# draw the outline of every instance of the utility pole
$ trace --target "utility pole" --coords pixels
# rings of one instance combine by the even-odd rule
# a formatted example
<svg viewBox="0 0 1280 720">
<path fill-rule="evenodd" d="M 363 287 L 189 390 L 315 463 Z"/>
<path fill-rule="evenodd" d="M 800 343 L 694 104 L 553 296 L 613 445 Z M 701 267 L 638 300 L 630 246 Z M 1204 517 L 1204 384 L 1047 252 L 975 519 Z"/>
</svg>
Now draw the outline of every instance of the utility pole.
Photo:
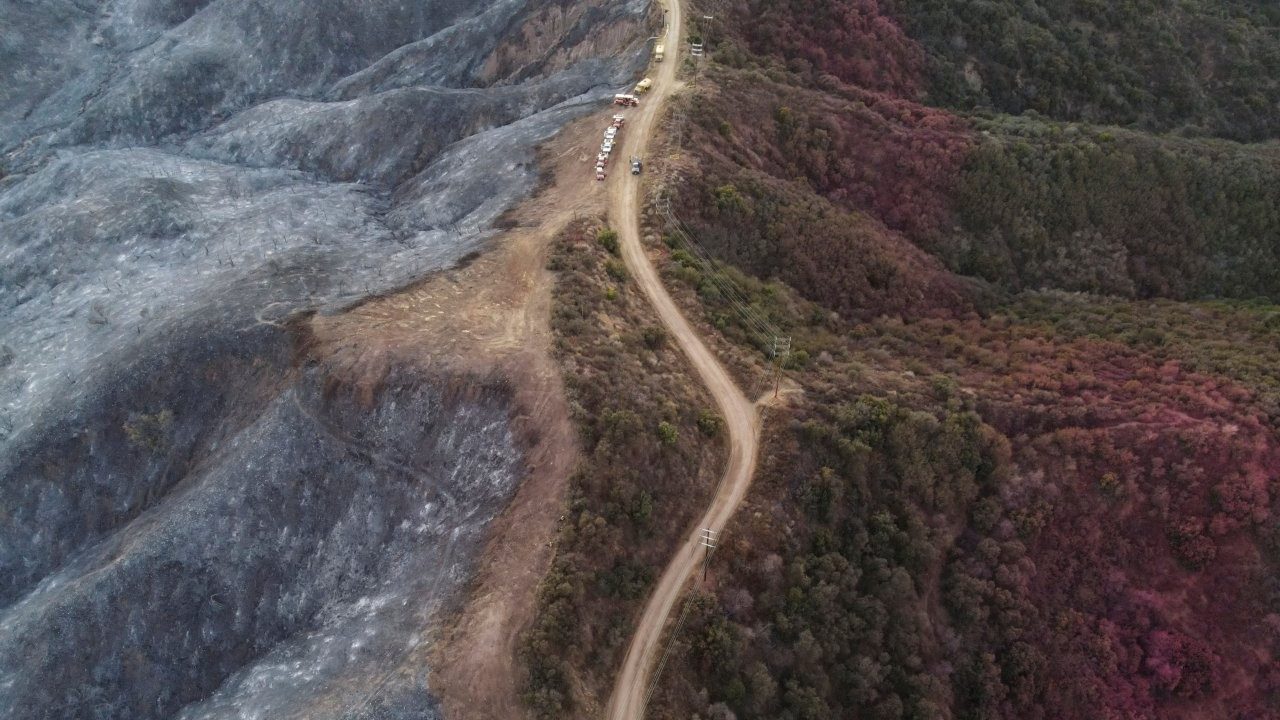
<svg viewBox="0 0 1280 720">
<path fill-rule="evenodd" d="M 791 347 L 791 337 L 781 338 L 776 335 L 773 339 L 773 344 L 772 353 L 775 366 L 774 380 L 775 388 L 774 398 L 778 398 L 780 390 L 780 382 L 782 366 L 785 356 L 789 355 Z"/>
<path fill-rule="evenodd" d="M 701 544 L 706 548 L 704 558 L 704 568 L 703 581 L 707 581 L 708 568 L 711 555 L 717 545 L 719 533 L 713 529 L 707 528 L 702 528 Z"/>
</svg>

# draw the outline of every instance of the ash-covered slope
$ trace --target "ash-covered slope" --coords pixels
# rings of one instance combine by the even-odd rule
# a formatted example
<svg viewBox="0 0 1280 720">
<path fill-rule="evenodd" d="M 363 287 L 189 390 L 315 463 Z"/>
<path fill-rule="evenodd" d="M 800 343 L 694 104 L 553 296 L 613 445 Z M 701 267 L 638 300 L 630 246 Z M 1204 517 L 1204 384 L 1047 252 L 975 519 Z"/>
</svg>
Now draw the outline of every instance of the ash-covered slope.
<svg viewBox="0 0 1280 720">
<path fill-rule="evenodd" d="M 312 371 L 268 401 L 243 428 L 220 428 L 206 461 L 188 469 L 184 481 L 131 522 L 71 557 L 0 617 L 0 700 L 10 717 L 360 717 L 373 703 L 421 691 L 426 673 L 371 691 L 406 660 L 436 605 L 460 578 L 469 551 L 517 478 L 518 455 L 509 432 L 504 394 L 497 388 L 466 399 L 402 375 L 391 379 L 370 408 L 348 389 L 326 398 L 320 378 Z M 168 456 L 194 428 L 174 417 L 134 418 L 142 456 Z M 92 492 L 105 505 L 118 498 L 124 484 L 146 471 L 138 467 L 133 474 L 101 473 L 110 482 Z M 93 440 L 110 446 L 109 427 Z M 130 460 L 140 454 L 114 448 Z"/>
<path fill-rule="evenodd" d="M 450 394 L 411 368 L 396 368 L 367 398 L 315 367 L 298 367 L 288 319 L 310 311 L 335 312 L 368 295 L 395 289 L 480 247 L 495 217 L 534 186 L 533 147 L 630 78 L 642 59 L 648 3 L 442 0 L 398 1 L 112 0 L 98 5 L 40 0 L 0 5 L 0 253 L 0 715 L 7 717 L 432 717 L 422 678 L 394 673 L 431 610 L 460 583 L 475 542 L 516 481 L 517 453 L 506 425 L 506 394 L 488 387 Z"/>
</svg>

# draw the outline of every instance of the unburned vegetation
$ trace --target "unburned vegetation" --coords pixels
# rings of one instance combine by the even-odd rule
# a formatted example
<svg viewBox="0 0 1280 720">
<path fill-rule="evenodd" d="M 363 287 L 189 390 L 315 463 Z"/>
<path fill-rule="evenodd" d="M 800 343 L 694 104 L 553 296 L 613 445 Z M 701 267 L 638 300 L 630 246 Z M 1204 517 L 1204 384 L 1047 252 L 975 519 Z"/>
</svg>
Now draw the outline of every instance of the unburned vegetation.
<svg viewBox="0 0 1280 720">
<path fill-rule="evenodd" d="M 1095 128 L 1043 121 L 997 118 L 978 122 L 977 127 L 988 134 L 968 158 L 954 188 L 960 231 L 943 243 L 942 254 L 963 274 L 980 276 L 1004 288 L 1057 288 L 1131 297 L 1196 298 L 1210 296 L 1280 299 L 1280 147 L 1151 136 L 1115 128 Z"/>
<path fill-rule="evenodd" d="M 701 149 L 702 161 L 687 171 L 674 203 L 710 251 L 761 277 L 779 276 L 805 295 L 845 314 L 920 313 L 970 303 L 976 288 L 954 276 L 979 278 L 993 290 L 1060 289 L 1148 298 L 1278 297 L 1280 280 L 1280 152 L 1273 146 L 1146 135 L 1114 127 L 1095 127 L 1033 118 L 983 117 L 967 121 L 900 100 L 837 85 L 826 92 L 791 85 L 799 79 L 784 72 L 711 66 L 710 82 L 689 99 L 690 140 Z"/>
<path fill-rule="evenodd" d="M 1250 307 L 1128 304 L 1071 295 L 1058 304 L 1030 295 L 996 315 L 906 320 L 887 318 L 846 326 L 838 344 L 828 329 L 809 336 L 826 342 L 817 359 L 790 372 L 806 394 L 785 420 L 775 419 L 749 499 L 725 533 L 710 593 L 697 599 L 662 687 L 663 712 L 725 718 L 952 717 L 1055 718 L 1276 717 L 1280 680 L 1272 668 L 1280 650 L 1280 585 L 1273 580 L 1280 552 L 1274 469 L 1280 462 L 1270 405 L 1277 371 L 1258 365 L 1244 373 L 1243 360 L 1274 346 L 1266 314 Z M 1222 319 L 1241 347 L 1229 354 L 1225 343 L 1201 352 L 1185 335 L 1201 313 Z M 1216 374 L 1234 366 L 1247 385 Z M 1144 323 L 1167 340 L 1140 331 Z M 796 315 L 793 328 L 813 322 Z"/>
<path fill-rule="evenodd" d="M 570 227 L 555 243 L 549 263 L 557 278 L 553 294 L 552 327 L 556 352 L 585 455 L 573 476 L 551 569 L 540 586 L 537 617 L 523 639 L 521 654 L 528 670 L 525 699 L 538 717 L 555 718 L 588 715 L 602 702 L 625 649 L 640 604 L 684 531 L 708 498 L 724 459 L 721 423 L 711 401 L 616 257 L 616 235 L 596 222 L 582 221 Z"/>
<path fill-rule="evenodd" d="M 965 110 L 984 106 L 1015 115 L 1030 110 L 1061 119 L 1133 126 L 1148 130 L 1176 130 L 1191 135 L 1209 134 L 1240 140 L 1274 139 L 1280 132 L 1280 116 L 1274 111 L 1280 99 L 1280 6 L 1246 0 L 1131 0 L 1051 2 L 1012 0 L 902 0 L 881 3 L 927 54 L 927 102 Z"/>
<path fill-rule="evenodd" d="M 662 269 L 693 314 L 704 314 L 725 340 L 761 350 L 759 333 L 721 288 L 730 279 L 757 314 L 793 338 L 800 361 L 786 363 L 805 395 L 769 433 L 755 487 L 726 535 L 708 588 L 698 592 L 659 691 L 657 713 L 715 718 L 1172 718 L 1280 716 L 1280 590 L 1276 479 L 1279 466 L 1275 306 L 1263 301 L 1174 302 L 1131 297 L 1268 294 L 1272 269 L 1269 189 L 1270 151 L 1231 143 L 1152 138 L 1125 130 L 996 117 L 917 129 L 910 114 L 863 109 L 850 99 L 862 93 L 749 56 L 709 70 L 687 110 L 700 163 L 683 166 L 671 204 L 698 244 L 731 264 L 709 267 L 673 232 Z M 901 222 L 850 179 L 882 168 L 913 221 Z M 996 236 L 1019 237 L 1005 265 L 987 262 L 1003 247 Z M 1022 289 L 1041 286 L 1110 292 L 1113 296 Z"/>
<path fill-rule="evenodd" d="M 1222 65 L 1188 75 L 1188 57 L 1219 58 L 1230 43 L 1259 51 L 1231 60 L 1241 67 L 1269 67 L 1273 14 L 1240 4 L 1070 3 L 1050 9 L 1036 3 L 866 2 L 700 3 L 716 20 L 695 23 L 711 54 L 677 114 L 680 157 L 655 197 L 668 202 L 697 247 L 661 219 L 650 230 L 667 241 L 658 263 L 679 303 L 718 334 L 712 341 L 764 366 L 769 347 L 760 319 L 794 341 L 786 372 L 801 389 L 767 427 L 755 485 L 721 541 L 708 584 L 697 589 L 650 712 L 658 716 L 713 718 L 1106 718 L 1280 718 L 1280 374 L 1273 361 L 1280 352 L 1280 225 L 1276 147 L 1208 138 L 1266 139 L 1274 134 L 1264 112 L 1276 89 L 1265 73 L 1222 81 Z M 1120 64 L 1157 71 L 1147 87 Z"/>
</svg>

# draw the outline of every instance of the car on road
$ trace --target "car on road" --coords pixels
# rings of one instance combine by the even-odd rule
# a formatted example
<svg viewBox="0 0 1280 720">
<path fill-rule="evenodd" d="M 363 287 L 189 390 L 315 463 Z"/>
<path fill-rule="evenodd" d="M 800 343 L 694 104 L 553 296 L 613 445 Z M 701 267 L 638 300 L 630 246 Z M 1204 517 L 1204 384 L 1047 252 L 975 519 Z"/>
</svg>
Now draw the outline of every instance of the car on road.
<svg viewBox="0 0 1280 720">
<path fill-rule="evenodd" d="M 642 163 L 641 159 L 637 156 L 632 156 L 631 161 L 631 175 L 637 175 L 641 174 L 642 170 Z"/>
<path fill-rule="evenodd" d="M 613 143 L 611 140 L 607 140 L 602 144 L 601 149 L 602 153 L 607 154 L 611 153 L 613 147 Z"/>
</svg>

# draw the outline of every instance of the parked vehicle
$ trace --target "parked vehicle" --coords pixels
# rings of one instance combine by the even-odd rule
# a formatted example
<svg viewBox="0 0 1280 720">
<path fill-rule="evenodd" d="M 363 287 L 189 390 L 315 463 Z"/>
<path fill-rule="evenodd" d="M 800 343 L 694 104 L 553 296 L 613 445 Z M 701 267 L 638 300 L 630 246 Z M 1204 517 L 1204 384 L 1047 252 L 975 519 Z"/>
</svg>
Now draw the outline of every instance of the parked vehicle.
<svg viewBox="0 0 1280 720">
<path fill-rule="evenodd" d="M 622 128 L 625 123 L 625 117 L 621 114 L 615 114 L 612 119 L 612 123 L 613 127 Z"/>
<path fill-rule="evenodd" d="M 652 86 L 653 82 L 651 78 L 643 78 L 636 86 L 633 92 L 637 95 L 647 92 Z"/>
<path fill-rule="evenodd" d="M 629 106 L 639 106 L 639 100 L 635 95 L 629 94 L 615 94 L 614 105 Z"/>
<path fill-rule="evenodd" d="M 660 43 L 654 45 L 654 62 L 662 62 L 664 57 L 664 45 Z"/>
</svg>

